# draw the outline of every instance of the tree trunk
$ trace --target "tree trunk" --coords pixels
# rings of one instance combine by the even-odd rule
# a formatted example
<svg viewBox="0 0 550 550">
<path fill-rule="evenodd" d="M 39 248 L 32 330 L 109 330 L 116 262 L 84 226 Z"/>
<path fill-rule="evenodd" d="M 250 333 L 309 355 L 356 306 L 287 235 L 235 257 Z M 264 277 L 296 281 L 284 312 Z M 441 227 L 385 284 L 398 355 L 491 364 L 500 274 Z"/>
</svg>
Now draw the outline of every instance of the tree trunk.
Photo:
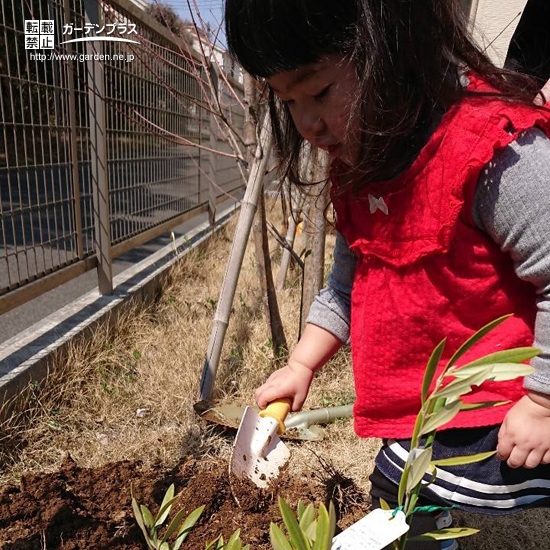
<svg viewBox="0 0 550 550">
<path fill-rule="evenodd" d="M 325 156 L 317 158 L 314 169 L 314 181 L 321 181 L 311 192 L 317 195 L 310 197 L 310 206 L 308 214 L 307 245 L 304 261 L 305 267 L 303 296 L 301 317 L 302 321 L 302 332 L 306 323 L 306 319 L 315 297 L 323 287 L 324 279 L 325 246 L 326 226 L 325 211 L 329 203 L 329 186 L 326 181 L 327 162 Z"/>
<path fill-rule="evenodd" d="M 288 350 L 282 322 L 280 316 L 274 285 L 268 239 L 266 219 L 264 193 L 262 192 L 259 202 L 253 227 L 256 263 L 260 285 L 261 300 L 264 306 L 264 312 L 270 328 L 274 353 L 277 358 Z M 250 75 L 246 74 L 244 83 L 245 103 L 247 107 L 245 114 L 245 141 L 249 155 L 256 140 L 256 127 L 254 123 L 258 110 L 258 95 L 256 82 Z"/>
<path fill-rule="evenodd" d="M 259 202 L 254 225 L 254 237 L 256 252 L 256 258 L 260 283 L 261 297 L 265 312 L 270 328 L 274 354 L 277 358 L 287 352 L 287 346 L 283 324 L 280 316 L 273 278 L 266 223 L 264 194 L 262 193 Z"/>
<path fill-rule="evenodd" d="M 294 244 L 296 235 L 297 225 L 300 219 L 301 209 L 300 203 L 297 199 L 293 201 L 290 189 L 289 190 L 289 202 L 292 206 L 292 210 L 288 220 L 288 227 L 285 240 L 289 248 L 283 248 L 280 267 L 277 277 L 276 288 L 277 291 L 281 291 L 284 287 L 289 266 L 292 258 L 290 249 L 294 248 Z"/>
</svg>

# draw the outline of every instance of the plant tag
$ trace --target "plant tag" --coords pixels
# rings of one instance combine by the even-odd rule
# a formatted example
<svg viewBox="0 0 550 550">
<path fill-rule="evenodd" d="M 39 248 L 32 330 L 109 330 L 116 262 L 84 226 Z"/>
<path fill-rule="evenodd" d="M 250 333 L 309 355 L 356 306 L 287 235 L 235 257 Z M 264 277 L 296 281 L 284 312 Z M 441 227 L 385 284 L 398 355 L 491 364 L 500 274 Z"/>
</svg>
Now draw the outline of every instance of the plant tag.
<svg viewBox="0 0 550 550">
<path fill-rule="evenodd" d="M 405 515 L 402 511 L 397 512 L 396 516 L 392 518 L 393 510 L 388 510 L 376 509 L 352 525 L 334 538 L 331 550 L 381 550 L 391 543 L 396 540 L 409 530 L 409 526 L 406 522 Z"/>
</svg>

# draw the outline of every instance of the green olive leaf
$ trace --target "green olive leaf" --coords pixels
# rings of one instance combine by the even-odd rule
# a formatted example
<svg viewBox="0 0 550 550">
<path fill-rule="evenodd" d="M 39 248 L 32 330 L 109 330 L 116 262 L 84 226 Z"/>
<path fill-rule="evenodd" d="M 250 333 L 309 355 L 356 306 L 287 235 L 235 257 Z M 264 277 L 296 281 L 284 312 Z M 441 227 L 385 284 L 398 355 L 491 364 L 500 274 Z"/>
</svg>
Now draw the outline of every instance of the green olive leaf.
<svg viewBox="0 0 550 550">
<path fill-rule="evenodd" d="M 466 403 L 462 402 L 461 410 L 463 411 L 476 410 L 484 408 L 488 408 L 500 406 L 508 404 L 512 401 L 509 400 L 505 400 L 501 401 L 491 401 L 472 403 Z"/>
<path fill-rule="evenodd" d="M 406 492 L 409 493 L 419 484 L 429 468 L 432 456 L 432 447 L 420 450 L 416 449 L 411 450 L 412 455 L 417 454 L 411 461 L 409 468 L 409 473 L 406 486 Z"/>
<path fill-rule="evenodd" d="M 485 366 L 483 370 L 464 379 L 456 379 L 432 395 L 433 398 L 446 398 L 457 399 L 471 391 L 472 386 L 482 384 L 490 374 L 492 369 L 491 366 Z"/>
<path fill-rule="evenodd" d="M 423 404 L 426 400 L 429 390 L 431 384 L 438 365 L 440 361 L 445 347 L 446 339 L 443 339 L 433 351 L 428 362 L 426 366 L 422 384 L 421 398 Z"/>
<path fill-rule="evenodd" d="M 459 368 L 464 368 L 497 363 L 522 363 L 531 359 L 541 353 L 540 349 L 532 347 L 520 347 L 488 354 L 476 360 L 466 364 Z"/>
<path fill-rule="evenodd" d="M 489 372 L 485 380 L 498 381 L 505 381 L 528 375 L 536 371 L 535 369 L 529 365 L 521 363 L 485 363 L 480 365 L 467 366 L 461 367 L 453 371 L 452 375 L 457 379 L 466 379 L 471 376 L 477 375 L 489 368 Z"/>
<path fill-rule="evenodd" d="M 482 461 L 496 454 L 497 450 L 471 455 L 461 456 L 435 460 L 431 462 L 432 465 L 437 467 L 448 466 L 452 466 L 463 465 Z"/>
<path fill-rule="evenodd" d="M 511 314 L 500 317 L 487 324 L 475 333 L 462 344 L 456 352 L 452 355 L 447 364 L 447 367 L 454 365 L 459 358 L 463 355 L 470 349 L 482 338 L 489 332 L 495 328 L 510 317 L 511 317 Z"/>
<path fill-rule="evenodd" d="M 425 422 L 422 424 L 421 435 L 424 435 L 435 430 L 451 421 L 460 411 L 463 403 L 458 399 L 446 405 L 433 414 L 428 416 Z"/>
<path fill-rule="evenodd" d="M 418 536 L 410 537 L 407 540 L 411 542 L 441 540 L 445 540 L 464 537 L 470 536 L 479 533 L 478 529 L 462 527 L 455 528 L 449 528 L 428 532 Z"/>
</svg>

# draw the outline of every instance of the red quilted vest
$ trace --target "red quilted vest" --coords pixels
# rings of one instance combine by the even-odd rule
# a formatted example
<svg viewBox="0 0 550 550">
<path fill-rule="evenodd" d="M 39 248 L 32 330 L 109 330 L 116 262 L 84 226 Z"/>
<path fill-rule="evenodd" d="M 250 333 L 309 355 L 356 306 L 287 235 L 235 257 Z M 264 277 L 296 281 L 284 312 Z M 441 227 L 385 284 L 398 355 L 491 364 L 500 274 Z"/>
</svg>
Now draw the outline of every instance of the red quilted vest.
<svg viewBox="0 0 550 550">
<path fill-rule="evenodd" d="M 352 191 L 336 192 L 343 179 L 341 164 L 333 166 L 331 177 L 333 185 L 332 196 L 339 231 L 344 235 L 358 259 L 352 294 L 351 342 L 357 400 L 354 407 L 355 431 L 361 437 L 407 438 L 411 436 L 416 415 L 420 408 L 420 388 L 425 365 L 434 347 L 446 336 L 447 343 L 442 363 L 470 336 L 482 326 L 502 315 L 513 313 L 511 317 L 478 343 L 458 364 L 464 363 L 485 354 L 513 347 L 532 345 L 537 296 L 533 286 L 516 278 L 512 260 L 486 234 L 478 229 L 471 218 L 473 195 L 481 170 L 489 163 L 495 152 L 515 140 L 521 131 L 537 126 L 550 133 L 550 115 L 534 109 L 488 98 L 466 98 L 451 108 L 409 169 L 390 182 L 368 186 L 355 195 Z M 474 389 L 464 400 L 471 402 L 510 400 L 513 404 L 524 394 L 522 379 L 509 382 L 486 383 Z M 500 424 L 511 405 L 487 409 L 461 412 L 446 428 Z M 368 193 L 376 197 L 382 196 L 388 208 L 388 216 L 379 209 L 370 213 Z M 484 85 L 474 79 L 471 85 L 473 89 Z"/>
</svg>

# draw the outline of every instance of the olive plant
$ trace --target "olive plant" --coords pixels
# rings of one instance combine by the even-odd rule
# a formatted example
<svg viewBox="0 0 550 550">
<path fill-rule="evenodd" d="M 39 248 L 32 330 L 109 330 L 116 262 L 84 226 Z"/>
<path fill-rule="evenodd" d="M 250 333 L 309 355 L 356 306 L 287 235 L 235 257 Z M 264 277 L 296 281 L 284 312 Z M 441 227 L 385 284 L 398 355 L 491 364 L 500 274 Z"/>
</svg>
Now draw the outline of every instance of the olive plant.
<svg viewBox="0 0 550 550">
<path fill-rule="evenodd" d="M 505 381 L 529 374 L 535 369 L 524 363 L 540 353 L 538 349 L 531 347 L 516 348 L 492 353 L 461 366 L 456 365 L 457 361 L 484 336 L 510 316 L 504 316 L 484 326 L 459 347 L 446 364 L 430 390 L 445 347 L 445 339 L 434 349 L 426 366 L 421 391 L 421 409 L 416 419 L 408 458 L 404 467 L 398 490 L 398 509 L 404 511 L 408 524 L 414 513 L 421 489 L 430 485 L 435 480 L 437 467 L 460 465 L 482 461 L 494 455 L 496 451 L 482 453 L 439 460 L 432 460 L 433 443 L 438 429 L 453 419 L 460 411 L 494 407 L 508 403 L 507 401 L 487 402 L 471 404 L 464 403 L 461 398 L 472 390 L 472 386 L 477 386 L 486 381 Z M 407 532 L 394 543 L 395 550 L 404 550 L 408 540 L 443 540 L 469 536 L 479 531 L 475 529 L 465 528 L 448 528 L 429 532 L 407 539 Z M 383 508 L 390 509 L 387 503 L 381 502 Z M 425 479 L 427 473 L 429 478 Z"/>
</svg>

